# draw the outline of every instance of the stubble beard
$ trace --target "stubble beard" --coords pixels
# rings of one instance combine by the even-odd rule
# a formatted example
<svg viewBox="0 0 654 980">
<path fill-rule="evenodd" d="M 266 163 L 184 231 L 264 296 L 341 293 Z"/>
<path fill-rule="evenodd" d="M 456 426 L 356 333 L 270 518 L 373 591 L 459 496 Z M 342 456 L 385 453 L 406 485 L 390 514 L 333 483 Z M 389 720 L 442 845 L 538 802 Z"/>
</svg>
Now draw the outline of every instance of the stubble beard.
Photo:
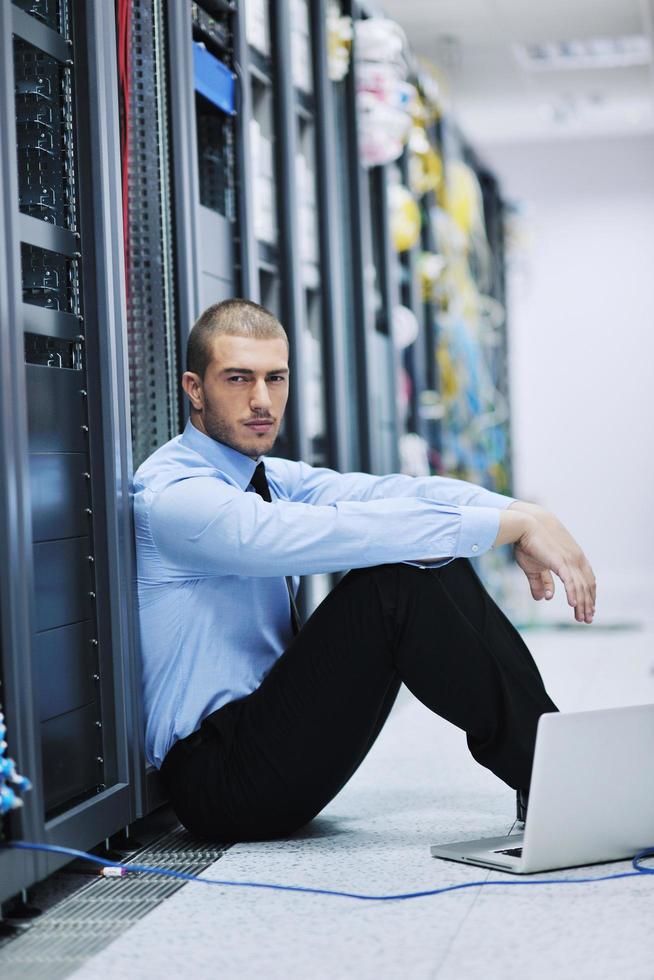
<svg viewBox="0 0 654 980">
<path fill-rule="evenodd" d="M 277 431 L 271 436 L 259 439 L 254 445 L 248 445 L 239 440 L 235 427 L 227 422 L 210 404 L 205 401 L 205 407 L 202 417 L 206 434 L 211 438 L 251 458 L 267 453 L 272 449 L 277 437 Z"/>
</svg>

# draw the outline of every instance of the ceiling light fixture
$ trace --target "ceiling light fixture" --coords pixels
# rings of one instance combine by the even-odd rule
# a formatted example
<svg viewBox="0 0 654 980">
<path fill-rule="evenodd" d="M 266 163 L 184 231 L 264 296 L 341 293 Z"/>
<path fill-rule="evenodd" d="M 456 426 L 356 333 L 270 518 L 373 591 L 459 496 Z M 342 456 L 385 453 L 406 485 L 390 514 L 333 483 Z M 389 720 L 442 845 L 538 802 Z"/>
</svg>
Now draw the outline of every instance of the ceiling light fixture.
<svg viewBox="0 0 654 980">
<path fill-rule="evenodd" d="M 597 37 L 585 39 L 513 45 L 512 49 L 518 63 L 525 69 L 531 71 L 549 71 L 618 68 L 647 65 L 652 62 L 652 45 L 650 39 L 644 35 L 630 35 L 618 37 Z"/>
</svg>

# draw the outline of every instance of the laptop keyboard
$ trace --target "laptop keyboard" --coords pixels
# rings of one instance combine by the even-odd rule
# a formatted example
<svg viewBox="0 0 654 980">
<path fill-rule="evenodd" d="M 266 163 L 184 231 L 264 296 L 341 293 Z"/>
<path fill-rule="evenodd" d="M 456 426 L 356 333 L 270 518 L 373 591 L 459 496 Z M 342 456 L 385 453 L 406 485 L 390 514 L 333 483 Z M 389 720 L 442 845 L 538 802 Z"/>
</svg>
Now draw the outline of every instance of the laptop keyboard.
<svg viewBox="0 0 654 980">
<path fill-rule="evenodd" d="M 513 857 L 522 857 L 522 847 L 517 847 L 513 848 L 505 849 L 494 851 L 494 853 L 507 855 Z"/>
</svg>

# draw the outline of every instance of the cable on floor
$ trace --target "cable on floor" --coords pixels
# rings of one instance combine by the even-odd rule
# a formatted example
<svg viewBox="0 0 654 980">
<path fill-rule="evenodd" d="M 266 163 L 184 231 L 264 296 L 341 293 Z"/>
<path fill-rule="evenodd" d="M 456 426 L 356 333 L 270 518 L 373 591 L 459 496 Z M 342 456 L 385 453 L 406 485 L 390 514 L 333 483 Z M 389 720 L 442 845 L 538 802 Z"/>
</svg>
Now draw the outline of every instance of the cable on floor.
<svg viewBox="0 0 654 980">
<path fill-rule="evenodd" d="M 122 876 L 132 872 L 150 873 L 184 880 L 225 887 L 235 887 L 274 890 L 340 897 L 366 901 L 397 901 L 443 894 L 449 892 L 475 887 L 490 886 L 529 886 L 583 884 L 654 874 L 654 868 L 644 867 L 642 861 L 654 856 L 654 846 L 640 851 L 632 859 L 632 871 L 592 877 L 510 881 L 500 880 L 473 881 L 422 891 L 384 895 L 374 895 L 320 888 L 272 883 L 201 878 L 190 874 L 152 866 L 132 864 L 126 865 L 103 858 L 88 852 L 58 845 L 50 845 L 17 840 L 3 843 L 0 847 L 5 848 L 30 849 L 64 854 L 102 865 L 102 875 L 106 877 Z"/>
</svg>

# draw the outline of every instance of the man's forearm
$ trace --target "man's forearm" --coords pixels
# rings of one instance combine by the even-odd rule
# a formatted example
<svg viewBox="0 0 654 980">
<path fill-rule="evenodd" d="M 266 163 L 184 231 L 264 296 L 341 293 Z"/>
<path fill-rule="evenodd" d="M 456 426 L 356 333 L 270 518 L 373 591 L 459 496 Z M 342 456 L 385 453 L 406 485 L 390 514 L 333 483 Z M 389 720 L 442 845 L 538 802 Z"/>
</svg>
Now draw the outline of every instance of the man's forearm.
<svg viewBox="0 0 654 980">
<path fill-rule="evenodd" d="M 522 512 L 537 519 L 542 519 L 550 514 L 542 506 L 518 499 L 512 502 L 507 509 L 509 509 Z"/>
<path fill-rule="evenodd" d="M 552 512 L 539 505 L 520 500 L 515 500 L 509 505 L 509 509 L 531 517 L 538 521 L 546 530 L 560 538 L 561 541 L 578 547 L 577 543 L 573 537 L 556 515 Z"/>
<path fill-rule="evenodd" d="M 521 539 L 526 532 L 536 524 L 536 519 L 532 514 L 515 505 L 522 502 L 516 501 L 507 508 L 499 513 L 499 527 L 498 534 L 494 543 L 495 547 L 507 544 L 512 544 Z"/>
</svg>

